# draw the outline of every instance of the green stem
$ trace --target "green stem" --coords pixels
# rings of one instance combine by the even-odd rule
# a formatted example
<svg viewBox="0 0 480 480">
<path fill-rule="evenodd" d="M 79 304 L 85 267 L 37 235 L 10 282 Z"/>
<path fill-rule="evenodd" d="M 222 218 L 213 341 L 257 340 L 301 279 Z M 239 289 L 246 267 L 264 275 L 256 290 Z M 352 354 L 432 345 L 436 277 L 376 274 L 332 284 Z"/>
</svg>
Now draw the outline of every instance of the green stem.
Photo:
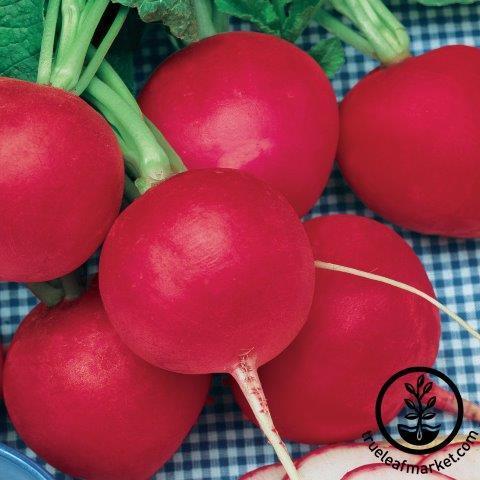
<svg viewBox="0 0 480 480">
<path fill-rule="evenodd" d="M 122 6 L 119 10 L 107 33 L 91 58 L 87 66 L 82 73 L 75 89 L 76 95 L 81 95 L 95 75 L 120 31 L 129 13 L 129 8 Z"/>
<path fill-rule="evenodd" d="M 96 76 L 106 84 L 113 90 L 142 117 L 142 113 L 135 98 L 113 67 L 105 60 L 104 60 L 97 71 Z M 87 55 L 87 59 L 91 59 L 95 53 L 95 48 L 91 45 Z"/>
<path fill-rule="evenodd" d="M 85 7 L 85 2 L 80 0 L 62 0 L 61 10 L 62 12 L 62 23 L 56 56 L 57 63 L 60 63 L 65 57 L 66 53 L 73 43 L 77 32 L 82 12 Z"/>
<path fill-rule="evenodd" d="M 37 82 L 40 84 L 47 84 L 49 83 L 53 60 L 53 52 L 58 18 L 60 7 L 60 0 L 50 0 L 48 3 L 45 21 L 44 33 L 42 39 L 37 77 Z"/>
<path fill-rule="evenodd" d="M 70 301 L 74 300 L 78 298 L 82 295 L 83 289 L 78 281 L 77 272 L 72 273 L 65 276 L 60 279 L 63 289 L 65 293 L 65 300 Z"/>
<path fill-rule="evenodd" d="M 286 18 L 285 6 L 285 2 L 281 0 L 273 0 L 273 2 L 272 3 L 277 14 L 281 20 L 281 24 L 282 22 L 282 25 Z"/>
<path fill-rule="evenodd" d="M 141 153 L 137 148 L 127 128 L 121 124 L 114 112 L 110 110 L 107 106 L 103 104 L 96 98 L 89 94 L 88 90 L 81 96 L 99 111 L 111 126 L 116 136 L 123 154 L 126 169 L 130 175 L 136 178 L 142 175 L 137 166 L 141 164 Z"/>
<path fill-rule="evenodd" d="M 83 13 L 75 40 L 65 53 L 65 60 L 56 64 L 50 80 L 51 85 L 70 91 L 76 87 L 82 71 L 87 52 L 99 23 L 109 4 L 109 0 L 88 0 Z"/>
<path fill-rule="evenodd" d="M 213 9 L 213 23 L 216 33 L 227 32 L 229 29 L 229 22 L 230 16 L 224 13 L 219 11 L 214 4 Z"/>
<path fill-rule="evenodd" d="M 330 5 L 339 12 L 349 18 L 358 29 L 370 45 L 374 52 L 374 57 L 379 59 L 382 64 L 389 65 L 400 62 L 410 55 L 409 47 L 410 43 L 409 37 L 405 28 L 390 11 L 384 5 L 381 0 L 330 0 Z M 351 43 L 355 48 L 358 44 L 357 40 L 349 34 L 345 36 L 346 31 L 330 19 L 329 26 L 329 31 L 342 38 L 340 35 L 344 34 L 344 39 L 350 43 L 351 38 L 357 43 Z M 365 52 L 368 49 L 363 48 L 361 51 Z"/>
<path fill-rule="evenodd" d="M 151 130 L 157 141 L 169 158 L 170 164 L 175 173 L 180 173 L 186 171 L 187 169 L 180 157 L 168 142 L 164 136 L 152 122 L 148 118 L 144 117 L 146 123 L 150 130 Z"/>
<path fill-rule="evenodd" d="M 181 40 L 171 34 L 167 34 L 168 38 L 175 51 L 178 51 L 182 49 L 183 47 Z"/>
<path fill-rule="evenodd" d="M 195 0 L 193 3 L 196 17 L 199 28 L 199 38 L 201 39 L 209 37 L 218 33 L 213 22 L 213 10 L 211 0 Z"/>
<path fill-rule="evenodd" d="M 321 9 L 318 12 L 315 18 L 320 25 L 326 30 L 334 35 L 344 42 L 354 47 L 355 49 L 368 56 L 376 58 L 375 50 L 368 40 L 363 37 L 325 10 Z"/>
<path fill-rule="evenodd" d="M 138 173 L 138 177 L 135 184 L 142 194 L 149 188 L 172 175 L 172 170 L 168 156 L 158 143 L 156 138 L 142 117 L 137 114 L 123 98 L 102 81 L 94 77 L 85 91 L 89 97 L 94 99 L 101 113 L 105 110 L 114 126 L 119 133 L 128 132 L 128 138 L 123 138 L 129 150 L 139 152 L 139 156 L 135 159 L 136 163 L 135 167 Z M 121 137 L 127 137 L 124 133 Z"/>
<path fill-rule="evenodd" d="M 62 288 L 57 288 L 53 286 L 46 282 L 35 282 L 33 283 L 27 283 L 26 285 L 29 290 L 44 304 L 49 307 L 52 307 L 58 304 L 63 300 L 64 296 L 64 292 Z"/>
</svg>

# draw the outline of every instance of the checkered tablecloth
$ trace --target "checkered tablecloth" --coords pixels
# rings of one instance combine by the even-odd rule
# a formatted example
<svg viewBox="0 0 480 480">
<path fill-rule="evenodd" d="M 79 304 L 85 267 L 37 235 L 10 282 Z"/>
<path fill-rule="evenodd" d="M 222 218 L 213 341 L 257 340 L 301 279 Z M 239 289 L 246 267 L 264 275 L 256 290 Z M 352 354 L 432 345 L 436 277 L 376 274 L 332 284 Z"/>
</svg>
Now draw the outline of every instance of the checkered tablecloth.
<svg viewBox="0 0 480 480">
<path fill-rule="evenodd" d="M 213 402 L 205 407 L 198 424 L 173 458 L 155 478 L 181 480 L 234 480 L 246 471 L 275 460 L 272 450 L 258 430 L 244 421 L 221 377 L 217 377 L 211 392 Z M 396 229 L 413 247 L 422 260 L 435 287 L 439 299 L 480 329 L 480 288 L 480 240 L 451 240 L 417 235 L 405 230 Z M 424 8 L 412 0 L 391 0 L 390 6 L 408 28 L 411 35 L 413 53 L 418 54 L 441 45 L 460 43 L 480 46 L 480 4 L 439 8 Z M 455 381 L 463 395 L 475 401 L 480 402 L 480 344 L 447 318 L 443 318 L 443 328 L 441 348 L 436 366 Z M 0 335 L 4 344 L 8 344 L 19 322 L 36 302 L 24 287 L 14 284 L 0 283 Z M 312 212 L 311 216 L 336 213 L 355 213 L 373 217 L 373 213 L 365 209 L 348 188 L 339 173 L 335 171 L 323 196 Z M 157 30 L 151 27 L 137 58 L 136 79 L 139 87 L 151 71 L 168 53 L 168 46 Z M 375 66 L 374 62 L 347 47 L 347 62 L 333 82 L 339 98 L 367 72 Z M 2 405 L 0 409 L 0 441 L 25 452 L 28 456 L 36 457 L 17 436 Z M 302 46 L 309 47 L 325 35 L 313 24 L 302 37 Z M 290 444 L 291 452 L 297 457 L 308 451 L 312 446 Z M 70 478 L 47 466 L 57 479 L 65 480 Z M 232 29 L 247 29 L 248 25 L 233 23 Z M 467 421 L 462 428 L 466 432 L 472 428 Z M 446 427 L 451 427 L 451 420 L 445 420 Z"/>
</svg>

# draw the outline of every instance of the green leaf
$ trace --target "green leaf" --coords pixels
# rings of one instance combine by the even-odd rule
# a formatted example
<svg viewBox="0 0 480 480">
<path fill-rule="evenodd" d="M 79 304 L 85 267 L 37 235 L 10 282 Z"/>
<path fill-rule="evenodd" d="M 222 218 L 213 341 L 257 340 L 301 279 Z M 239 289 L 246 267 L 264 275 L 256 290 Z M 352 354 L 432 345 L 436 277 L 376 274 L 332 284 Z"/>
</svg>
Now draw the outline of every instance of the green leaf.
<svg viewBox="0 0 480 480">
<path fill-rule="evenodd" d="M 336 38 L 331 38 L 323 40 L 310 49 L 309 54 L 318 62 L 325 72 L 328 77 L 333 77 L 345 62 L 345 53 L 341 41 Z"/>
<path fill-rule="evenodd" d="M 226 14 L 234 16 L 243 20 L 251 22 L 264 32 L 276 35 L 280 35 L 281 31 L 281 19 L 278 12 L 269 0 L 215 0 L 215 4 L 218 10 Z"/>
<path fill-rule="evenodd" d="M 428 6 L 443 6 L 455 4 L 470 4 L 478 2 L 478 0 L 417 0 L 417 2 L 423 5 Z"/>
<path fill-rule="evenodd" d="M 112 0 L 117 3 L 137 9 L 140 17 L 145 22 L 150 22 L 159 21 L 169 28 L 173 35 L 187 42 L 192 42 L 198 40 L 198 27 L 193 2 L 199 0 Z"/>
<path fill-rule="evenodd" d="M 287 15 L 282 27 L 282 36 L 283 38 L 292 42 L 296 41 L 310 22 L 316 11 L 319 1 L 320 0 L 292 0 L 286 4 Z"/>
<path fill-rule="evenodd" d="M 38 61 L 42 35 L 44 18 L 43 14 L 44 0 L 0 0 L 0 50 L 0 76 L 14 77 L 30 81 L 34 81 L 37 75 Z"/>
</svg>

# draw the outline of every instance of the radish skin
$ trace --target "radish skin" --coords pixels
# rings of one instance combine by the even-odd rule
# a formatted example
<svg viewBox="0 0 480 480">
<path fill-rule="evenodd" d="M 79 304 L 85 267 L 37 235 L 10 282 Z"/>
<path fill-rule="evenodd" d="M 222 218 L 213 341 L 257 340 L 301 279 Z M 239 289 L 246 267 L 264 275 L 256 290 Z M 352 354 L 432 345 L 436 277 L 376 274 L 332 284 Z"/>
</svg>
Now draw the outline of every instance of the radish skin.
<svg viewBox="0 0 480 480">
<path fill-rule="evenodd" d="M 222 169 L 191 170 L 175 176 L 151 189 L 124 211 L 116 221 L 105 242 L 100 261 L 100 290 L 110 320 L 124 342 L 138 355 L 156 366 L 181 373 L 201 373 L 228 372 L 240 381 L 248 400 L 290 477 L 297 480 L 295 469 L 276 431 L 271 425 L 256 369 L 279 354 L 293 339 L 304 325 L 312 302 L 315 275 L 312 250 L 302 224 L 286 199 L 262 181 L 237 170 Z"/>
<path fill-rule="evenodd" d="M 53 466 L 72 476 L 90 480 L 136 480 L 150 478 L 171 457 L 195 422 L 205 402 L 210 382 L 209 376 L 184 376 L 157 369 L 137 357 L 124 345 L 107 320 L 97 288 L 93 288 L 77 301 L 63 303 L 52 309 L 40 304 L 33 309 L 20 326 L 7 355 L 4 373 L 4 392 L 8 413 L 19 435 L 31 449 Z"/>
<path fill-rule="evenodd" d="M 139 97 L 139 103 L 145 115 L 158 127 L 189 169 L 220 167 L 236 168 L 254 175 L 272 185 L 285 195 L 300 216 L 307 213 L 319 198 L 328 180 L 332 167 L 338 140 L 338 107 L 334 92 L 324 72 L 310 56 L 294 45 L 271 35 L 251 32 L 231 32 L 213 36 L 195 43 L 171 56 L 158 67 L 146 84 Z"/>
<path fill-rule="evenodd" d="M 369 464 L 375 456 L 366 444 L 354 444 L 344 444 L 322 447 L 310 453 L 297 462 L 297 466 L 300 474 L 303 480 L 317 480 L 320 478 L 325 478 L 329 480 L 340 480 L 349 472 L 359 467 Z M 416 465 L 419 456 L 403 453 L 391 447 L 387 447 L 391 454 L 401 462 L 403 461 L 411 465 Z"/>
<path fill-rule="evenodd" d="M 375 404 L 380 388 L 391 375 L 409 366 L 431 366 L 435 361 L 439 346 L 440 324 L 438 312 L 427 302 L 397 288 L 334 271 L 317 269 L 314 301 L 307 324 L 289 347 L 281 354 L 259 370 L 274 422 L 282 437 L 304 443 L 333 443 L 360 438 L 365 431 L 376 431 Z M 433 296 L 433 290 L 422 264 L 405 241 L 388 227 L 367 218 L 350 215 L 331 215 L 304 223 L 312 244 L 315 258 L 338 265 L 349 265 L 363 271 L 371 271 L 401 280 Z M 402 407 L 404 392 L 401 384 L 392 390 L 394 394 L 385 399 L 383 417 L 386 423 L 397 415 Z M 236 398 L 248 418 L 253 418 L 238 390 L 234 388 Z"/>
<path fill-rule="evenodd" d="M 340 106 L 341 129 L 338 158 L 341 171 L 357 196 L 371 209 L 394 224 L 422 233 L 458 237 L 475 238 L 480 236 L 480 197 L 477 193 L 480 187 L 480 119 L 478 79 L 480 75 L 480 49 L 468 46 L 454 45 L 439 48 L 389 67 L 377 69 L 360 81 L 345 97 Z"/>
<path fill-rule="evenodd" d="M 123 188 L 124 169 L 122 156 L 114 134 L 104 119 L 87 104 L 74 95 L 59 89 L 13 79 L 0 78 L 0 192 L 2 199 L 0 209 L 0 281 L 33 282 L 47 281 L 67 274 L 79 267 L 100 246 L 119 211 Z"/>
</svg>

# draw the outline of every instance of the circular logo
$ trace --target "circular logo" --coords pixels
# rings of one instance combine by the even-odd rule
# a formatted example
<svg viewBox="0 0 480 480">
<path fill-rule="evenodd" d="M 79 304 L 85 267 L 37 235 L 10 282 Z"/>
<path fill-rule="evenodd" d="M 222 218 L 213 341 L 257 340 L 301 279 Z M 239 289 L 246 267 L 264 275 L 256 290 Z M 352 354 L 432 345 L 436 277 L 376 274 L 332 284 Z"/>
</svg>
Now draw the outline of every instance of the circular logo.
<svg viewBox="0 0 480 480">
<path fill-rule="evenodd" d="M 464 409 L 461 395 L 457 387 L 447 375 L 435 369 L 427 367 L 412 367 L 403 370 L 392 376 L 383 386 L 378 396 L 376 404 L 376 417 L 379 428 L 385 439 L 392 445 L 402 451 L 408 453 L 422 455 L 440 450 L 453 441 L 462 425 Z M 434 383 L 437 378 L 447 386 L 441 389 L 442 394 L 451 395 L 457 415 L 454 428 L 442 442 L 434 443 L 437 438 L 442 427 L 441 423 L 436 421 L 437 414 L 435 410 L 438 388 Z M 387 430 L 382 415 L 382 405 L 387 395 L 392 394 L 398 395 L 399 390 L 404 396 L 403 400 L 406 409 L 401 420 L 396 425 L 397 431 L 403 442 L 394 439 Z"/>
</svg>

